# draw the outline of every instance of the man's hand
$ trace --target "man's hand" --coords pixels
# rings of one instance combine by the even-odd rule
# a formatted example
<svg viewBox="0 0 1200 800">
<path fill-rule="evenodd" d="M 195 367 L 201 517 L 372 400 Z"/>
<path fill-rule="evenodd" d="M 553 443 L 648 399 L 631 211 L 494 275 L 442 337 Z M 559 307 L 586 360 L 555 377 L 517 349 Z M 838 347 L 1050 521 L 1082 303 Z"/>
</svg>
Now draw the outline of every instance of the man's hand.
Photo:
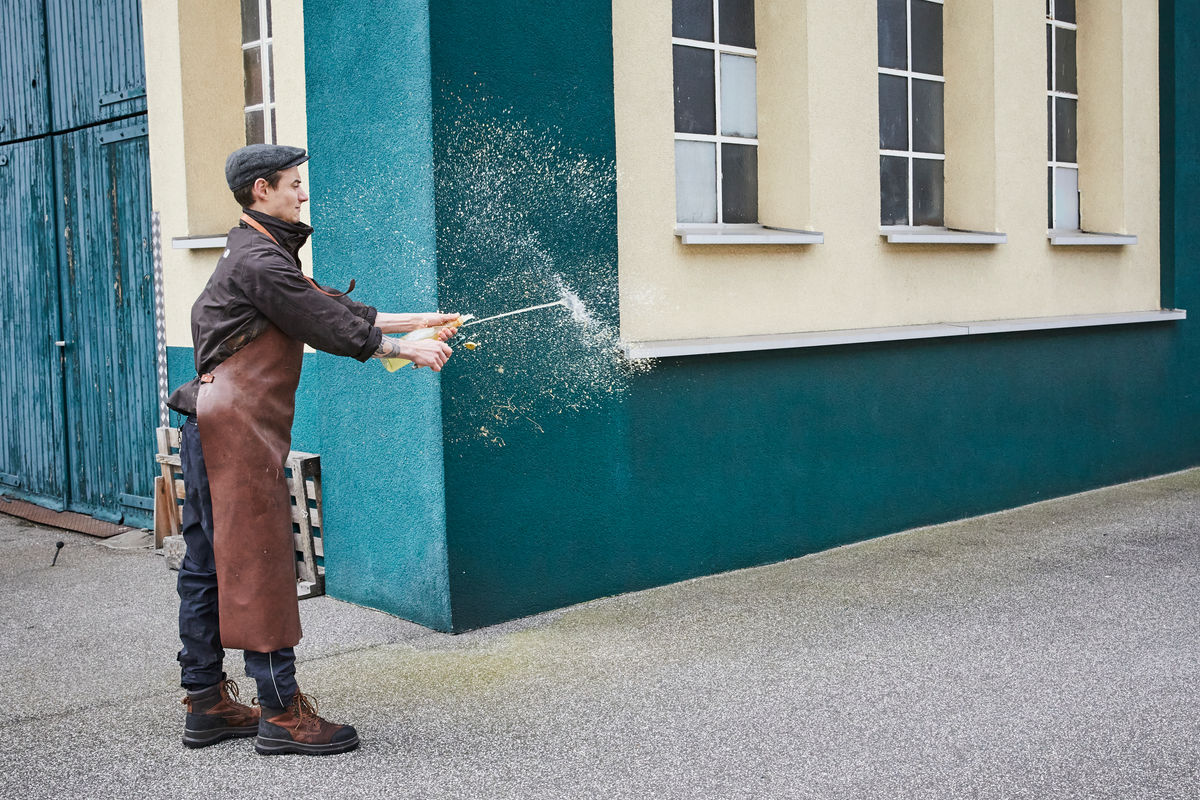
<svg viewBox="0 0 1200 800">
<path fill-rule="evenodd" d="M 419 329 L 452 325 L 461 315 L 454 313 L 389 313 L 379 312 L 374 323 L 385 334 L 407 333 Z M 439 338 L 445 339 L 453 334 L 453 328 L 449 328 L 450 333 L 444 335 L 439 331 Z"/>
<path fill-rule="evenodd" d="M 401 349 L 402 357 L 411 360 L 416 367 L 429 366 L 434 372 L 439 371 L 452 354 L 452 349 L 440 339 L 431 339 L 413 342 L 405 342 L 401 339 Z M 448 329 L 452 332 L 449 334 L 453 336 L 453 329 Z"/>
<path fill-rule="evenodd" d="M 407 340 L 383 337 L 374 357 L 384 359 L 403 359 L 411 362 L 417 367 L 426 366 L 436 371 L 440 371 L 452 353 L 451 348 L 439 339 Z"/>
</svg>

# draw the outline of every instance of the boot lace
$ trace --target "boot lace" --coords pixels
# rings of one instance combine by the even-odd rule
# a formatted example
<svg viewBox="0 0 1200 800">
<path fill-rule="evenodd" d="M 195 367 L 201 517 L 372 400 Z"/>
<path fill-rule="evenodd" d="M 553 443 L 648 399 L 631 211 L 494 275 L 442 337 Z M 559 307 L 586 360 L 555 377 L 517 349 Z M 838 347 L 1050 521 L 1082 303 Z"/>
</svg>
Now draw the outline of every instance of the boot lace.
<svg viewBox="0 0 1200 800">
<path fill-rule="evenodd" d="M 317 702 L 315 698 L 297 691 L 288 707 L 285 711 L 291 711 L 295 714 L 298 729 L 307 730 L 318 730 L 323 720 L 317 715 Z M 251 700 L 252 705 L 261 706 L 260 699 L 256 697 Z"/>
<path fill-rule="evenodd" d="M 297 717 L 302 721 L 306 718 L 319 719 L 317 712 L 317 704 L 316 699 L 297 691 L 294 701 Z"/>
<path fill-rule="evenodd" d="M 232 679 L 226 679 L 222 684 L 223 693 L 235 701 L 239 701 L 239 688 L 236 682 Z"/>
</svg>

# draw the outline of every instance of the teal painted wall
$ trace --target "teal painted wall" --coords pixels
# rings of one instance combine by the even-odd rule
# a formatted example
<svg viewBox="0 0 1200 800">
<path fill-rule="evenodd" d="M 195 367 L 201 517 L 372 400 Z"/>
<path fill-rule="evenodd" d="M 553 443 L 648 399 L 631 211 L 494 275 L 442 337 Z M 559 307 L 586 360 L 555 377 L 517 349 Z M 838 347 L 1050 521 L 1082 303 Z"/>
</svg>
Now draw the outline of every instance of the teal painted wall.
<svg viewBox="0 0 1200 800">
<path fill-rule="evenodd" d="M 610 3 L 442 2 L 432 4 L 431 24 L 439 266 L 443 304 L 482 316 L 556 299 L 560 283 L 578 291 L 594 315 L 601 335 L 582 338 L 561 309 L 503 321 L 472 331 L 482 346 L 474 353 L 460 350 L 444 379 L 443 411 L 446 433 L 447 528 L 454 627 L 464 629 L 661 581 L 657 554 L 635 545 L 645 537 L 628 513 L 640 490 L 632 484 L 630 408 L 624 375 L 601 346 L 615 336 L 617 273 L 611 14 Z M 668 519 L 664 508 L 654 518 Z"/>
<path fill-rule="evenodd" d="M 561 326 L 522 319 L 507 328 L 480 328 L 481 350 L 458 356 L 444 379 L 447 527 L 454 629 L 467 629 L 600 596 L 795 556 L 875 536 L 1200 464 L 1200 396 L 1195 375 L 1199 342 L 1191 322 L 663 360 L 646 373 L 609 366 L 595 341 L 575 346 Z M 616 275 L 615 212 L 611 202 L 589 196 L 570 177 L 581 170 L 612 197 L 613 153 L 610 3 L 590 1 L 565 6 L 542 2 L 436 3 L 431 16 L 439 263 L 443 303 L 487 314 L 547 299 L 559 275 L 612 326 Z M 1188 263 L 1165 272 L 1175 306 L 1191 306 L 1198 292 Z M 594 370 L 554 364 L 588 358 L 602 363 Z M 1189 236 L 1179 235 L 1177 253 L 1196 253 Z M 1175 52 L 1195 67 L 1196 52 Z"/>
<path fill-rule="evenodd" d="M 432 164 L 428 17 L 426 3 L 405 0 L 386 4 L 347 2 L 308 3 L 305 7 L 306 72 L 314 257 L 318 281 L 343 288 L 355 277 L 355 298 L 386 311 L 431 310 L 437 306 Z M 390 611 L 435 628 L 449 627 L 442 463 L 443 459 L 438 378 L 427 371 L 390 375 L 378 364 L 318 355 L 307 358 L 294 442 L 322 454 L 326 542 L 327 591 L 334 597 Z"/>
</svg>

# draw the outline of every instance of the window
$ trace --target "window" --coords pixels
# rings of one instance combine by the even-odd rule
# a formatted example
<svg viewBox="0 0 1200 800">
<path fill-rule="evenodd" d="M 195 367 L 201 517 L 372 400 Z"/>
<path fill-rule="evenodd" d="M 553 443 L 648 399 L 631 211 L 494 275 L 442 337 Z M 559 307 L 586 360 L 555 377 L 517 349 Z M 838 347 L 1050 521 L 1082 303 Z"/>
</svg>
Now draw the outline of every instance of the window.
<svg viewBox="0 0 1200 800">
<path fill-rule="evenodd" d="M 878 0 L 880 194 L 881 198 L 881 224 L 885 226 L 944 226 L 944 97 L 942 0 Z"/>
<path fill-rule="evenodd" d="M 757 85 L 754 12 L 753 0 L 673 0 L 673 51 L 677 222 L 684 223 L 756 223 L 758 219 L 758 186 Z"/>
<path fill-rule="evenodd" d="M 275 143 L 276 124 L 270 0 L 241 0 L 242 42 L 244 77 L 244 104 L 246 144 Z"/>
<path fill-rule="evenodd" d="M 1080 210 L 1078 184 L 1078 92 L 1076 54 L 1076 25 L 1075 0 L 1047 0 L 1046 25 L 1047 57 L 1048 192 L 1048 225 L 1050 229 L 1080 229 Z"/>
</svg>

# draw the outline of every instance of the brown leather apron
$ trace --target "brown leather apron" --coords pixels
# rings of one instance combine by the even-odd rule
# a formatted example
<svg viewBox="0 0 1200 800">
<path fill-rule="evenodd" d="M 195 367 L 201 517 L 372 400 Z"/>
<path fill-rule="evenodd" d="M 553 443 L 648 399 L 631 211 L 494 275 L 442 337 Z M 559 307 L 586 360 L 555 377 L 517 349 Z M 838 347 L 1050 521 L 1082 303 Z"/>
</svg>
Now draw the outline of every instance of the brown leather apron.
<svg viewBox="0 0 1200 800">
<path fill-rule="evenodd" d="M 295 394 L 301 373 L 303 345 L 270 324 L 264 332 L 213 370 L 211 381 L 200 385 L 197 402 L 198 427 L 211 490 L 221 643 L 226 648 L 268 652 L 296 645 L 301 639 L 290 494 L 284 473 L 284 462 L 289 452 Z"/>
</svg>

